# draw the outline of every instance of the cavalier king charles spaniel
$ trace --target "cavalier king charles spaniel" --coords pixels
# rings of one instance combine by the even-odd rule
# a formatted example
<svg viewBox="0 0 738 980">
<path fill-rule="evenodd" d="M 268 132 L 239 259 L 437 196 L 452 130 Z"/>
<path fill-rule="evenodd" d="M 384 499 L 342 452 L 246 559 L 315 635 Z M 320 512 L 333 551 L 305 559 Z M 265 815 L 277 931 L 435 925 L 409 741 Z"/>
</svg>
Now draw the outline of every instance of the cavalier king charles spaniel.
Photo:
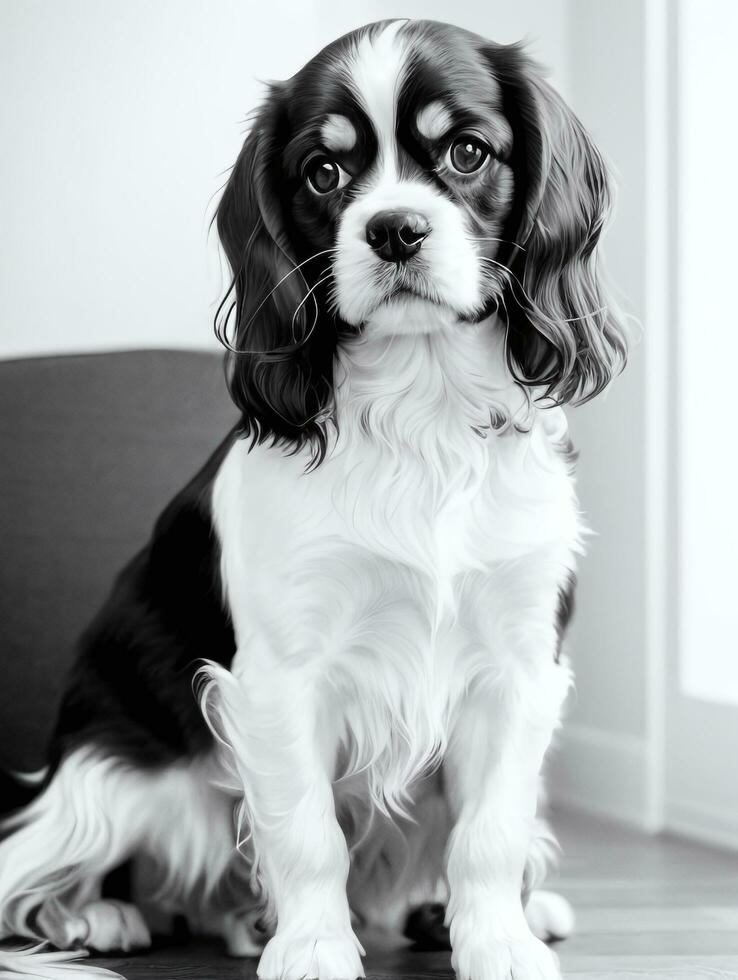
<svg viewBox="0 0 738 980">
<path fill-rule="evenodd" d="M 598 276 L 596 248 L 611 199 L 606 167 L 581 124 L 518 45 L 497 45 L 459 28 L 428 21 L 393 20 L 370 25 L 331 43 L 289 81 L 271 85 L 217 207 L 217 230 L 234 277 L 215 324 L 227 350 L 227 378 L 241 422 L 161 515 L 145 548 L 121 572 L 104 607 L 83 637 L 57 725 L 50 770 L 34 802 L 7 821 L 0 851 L 0 935 L 32 937 L 57 948 L 2 953 L 11 975 L 58 976 L 81 947 L 104 951 L 145 947 L 161 913 L 186 915 L 192 929 L 222 936 L 235 955 L 258 955 L 262 980 L 352 980 L 363 975 L 358 933 L 369 927 L 412 937 L 423 947 L 450 947 L 458 980 L 549 980 L 561 974 L 546 941 L 571 929 L 571 910 L 560 897 L 535 891 L 553 842 L 537 812 L 541 767 L 573 676 L 560 651 L 584 529 L 574 489 L 572 450 L 563 409 L 600 393 L 625 362 L 625 333 Z M 103 896 L 105 874 L 131 857 L 138 861 L 136 905 Z"/>
</svg>

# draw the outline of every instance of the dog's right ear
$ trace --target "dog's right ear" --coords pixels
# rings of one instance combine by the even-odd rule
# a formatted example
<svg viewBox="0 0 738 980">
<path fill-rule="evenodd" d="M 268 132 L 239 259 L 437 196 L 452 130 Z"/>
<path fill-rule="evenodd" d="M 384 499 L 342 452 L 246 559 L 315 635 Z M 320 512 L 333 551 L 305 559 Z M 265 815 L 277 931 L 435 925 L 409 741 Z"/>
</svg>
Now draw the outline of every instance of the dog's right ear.
<svg viewBox="0 0 738 980">
<path fill-rule="evenodd" d="M 230 393 L 242 416 L 242 431 L 255 442 L 269 441 L 286 443 L 296 450 L 310 442 L 314 461 L 322 459 L 326 448 L 325 416 L 331 404 L 335 328 L 323 318 L 307 294 L 311 286 L 310 263 L 295 271 L 299 259 L 289 238 L 284 221 L 281 152 L 285 136 L 284 94 L 282 88 L 274 84 L 239 154 L 216 211 L 217 231 L 233 275 L 232 285 L 216 317 L 216 333 L 227 348 L 227 369 Z"/>
<path fill-rule="evenodd" d="M 625 364 L 629 337 L 623 318 L 607 290 L 597 259 L 597 248 L 611 202 L 611 182 L 605 162 L 578 118 L 544 79 L 539 70 L 518 45 L 488 45 L 487 54 L 491 68 L 502 87 L 508 117 L 514 132 L 514 153 L 517 157 L 518 212 L 507 236 L 517 244 L 505 262 L 510 272 L 504 303 L 507 317 L 507 355 L 512 375 L 523 385 L 538 388 L 548 400 L 560 404 L 584 402 L 601 392 Z"/>
</svg>

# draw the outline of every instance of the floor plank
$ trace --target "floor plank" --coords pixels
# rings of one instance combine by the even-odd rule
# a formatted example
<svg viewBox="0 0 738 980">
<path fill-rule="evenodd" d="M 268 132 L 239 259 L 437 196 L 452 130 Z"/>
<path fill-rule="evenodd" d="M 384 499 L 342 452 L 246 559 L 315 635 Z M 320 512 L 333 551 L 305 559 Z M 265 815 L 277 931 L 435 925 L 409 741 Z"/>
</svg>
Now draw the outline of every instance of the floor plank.
<svg viewBox="0 0 738 980">
<path fill-rule="evenodd" d="M 555 814 L 554 821 L 562 847 L 561 870 L 549 884 L 570 898 L 577 912 L 577 932 L 556 948 L 566 978 L 576 980 L 701 980 L 738 978 L 738 856 L 666 836 L 654 838 L 578 813 Z M 163 945 L 143 955 L 94 962 L 112 967 L 129 980 L 254 980 L 256 961 L 228 959 L 219 944 L 199 942 L 179 947 Z M 424 954 L 407 951 L 383 952 L 369 950 L 365 964 L 368 977 L 378 980 L 401 977 L 410 980 L 452 977 L 448 954 Z"/>
</svg>

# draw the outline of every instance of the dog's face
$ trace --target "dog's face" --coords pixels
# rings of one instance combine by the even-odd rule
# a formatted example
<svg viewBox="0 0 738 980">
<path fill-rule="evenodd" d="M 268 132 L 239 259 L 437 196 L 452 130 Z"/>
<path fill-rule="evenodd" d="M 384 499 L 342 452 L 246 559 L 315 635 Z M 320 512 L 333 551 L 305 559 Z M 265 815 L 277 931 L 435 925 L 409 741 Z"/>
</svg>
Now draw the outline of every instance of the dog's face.
<svg viewBox="0 0 738 980">
<path fill-rule="evenodd" d="M 397 20 L 341 41 L 322 54 L 300 74 L 299 96 L 287 111 L 292 134 L 285 159 L 286 176 L 295 191 L 287 203 L 294 226 L 309 250 L 335 249 L 331 261 L 335 309 L 344 323 L 366 331 L 407 332 L 434 330 L 443 324 L 481 315 L 500 288 L 493 260 L 513 203 L 515 182 L 511 161 L 513 134 L 503 108 L 502 91 L 481 51 L 463 33 L 436 25 L 420 26 Z"/>
<path fill-rule="evenodd" d="M 218 209 L 218 230 L 234 274 L 236 327 L 231 388 L 250 432 L 299 442 L 320 434 L 321 418 L 330 410 L 333 355 L 342 334 L 358 330 L 377 335 L 455 329 L 498 313 L 503 326 L 510 369 L 521 384 L 539 387 L 556 402 L 582 400 L 602 389 L 624 356 L 623 333 L 602 295 L 592 256 L 609 203 L 607 177 L 601 158 L 576 119 L 517 46 L 498 46 L 458 28 L 433 22 L 391 21 L 368 26 L 329 45 L 291 80 L 272 89 L 239 158 Z"/>
</svg>

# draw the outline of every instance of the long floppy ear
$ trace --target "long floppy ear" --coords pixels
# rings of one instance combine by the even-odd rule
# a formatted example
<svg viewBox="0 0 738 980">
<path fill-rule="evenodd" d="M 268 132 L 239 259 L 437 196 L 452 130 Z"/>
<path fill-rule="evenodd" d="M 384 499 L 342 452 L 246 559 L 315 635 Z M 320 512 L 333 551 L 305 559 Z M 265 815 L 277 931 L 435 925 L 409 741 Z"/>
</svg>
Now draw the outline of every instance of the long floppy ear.
<svg viewBox="0 0 738 980">
<path fill-rule="evenodd" d="M 511 272 L 503 298 L 508 318 L 507 353 L 509 366 L 517 380 L 528 386 L 542 387 L 546 397 L 559 404 L 584 402 L 599 393 L 624 366 L 627 354 L 627 336 L 620 315 L 608 297 L 597 266 L 597 244 L 611 204 L 610 181 L 604 161 L 578 119 L 517 46 L 491 46 L 487 52 L 493 71 L 502 85 L 506 113 L 512 124 L 515 142 L 513 163 L 518 201 L 507 237 L 525 247 L 508 252 L 504 260 Z"/>
<path fill-rule="evenodd" d="M 307 443 L 312 446 L 313 462 L 320 462 L 326 451 L 325 415 L 331 403 L 335 328 L 331 320 L 321 313 L 318 300 L 309 295 L 312 262 L 300 265 L 284 226 L 280 152 L 283 115 L 281 90 L 274 85 L 244 144 L 215 212 L 218 234 L 233 274 L 231 287 L 216 317 L 216 332 L 227 348 L 227 372 L 231 396 L 242 414 L 242 431 L 256 442 L 271 441 L 289 444 L 295 451 Z"/>
</svg>

